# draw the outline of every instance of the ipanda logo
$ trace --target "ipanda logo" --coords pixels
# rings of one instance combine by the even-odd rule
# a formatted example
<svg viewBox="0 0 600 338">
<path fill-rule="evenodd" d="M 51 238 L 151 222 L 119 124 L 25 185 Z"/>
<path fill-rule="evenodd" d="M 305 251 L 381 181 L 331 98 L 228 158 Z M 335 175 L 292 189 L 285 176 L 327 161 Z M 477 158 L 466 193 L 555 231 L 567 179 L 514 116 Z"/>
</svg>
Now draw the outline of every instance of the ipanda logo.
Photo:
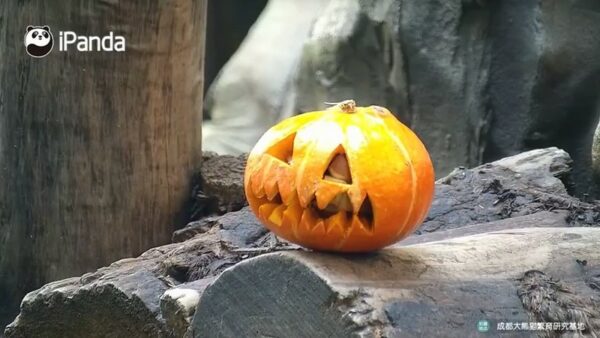
<svg viewBox="0 0 600 338">
<path fill-rule="evenodd" d="M 126 39 L 122 36 L 115 35 L 112 31 L 104 36 L 83 36 L 71 31 L 60 31 L 58 44 L 60 52 L 66 52 L 73 48 L 80 52 L 114 52 L 124 52 L 126 49 Z M 54 42 L 54 38 L 49 26 L 28 26 L 25 33 L 24 42 L 27 53 L 33 57 L 40 58 L 49 54 L 53 48 Z"/>
<path fill-rule="evenodd" d="M 29 55 L 33 57 L 40 58 L 45 56 L 50 53 L 53 47 L 53 37 L 48 26 L 28 26 L 25 33 L 24 42 L 26 50 Z"/>
</svg>

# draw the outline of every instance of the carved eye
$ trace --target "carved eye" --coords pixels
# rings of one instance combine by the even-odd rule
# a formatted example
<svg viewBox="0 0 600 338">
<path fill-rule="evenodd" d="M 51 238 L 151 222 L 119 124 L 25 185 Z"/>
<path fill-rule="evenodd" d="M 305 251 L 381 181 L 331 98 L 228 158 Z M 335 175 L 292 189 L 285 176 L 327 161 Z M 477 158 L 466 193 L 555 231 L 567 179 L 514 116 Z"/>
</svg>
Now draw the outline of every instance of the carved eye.
<svg viewBox="0 0 600 338">
<path fill-rule="evenodd" d="M 36 31 L 35 30 L 32 34 L 32 37 L 35 38 L 38 36 L 38 32 Z"/>
<path fill-rule="evenodd" d="M 44 32 L 42 33 L 45 38 L 48 38 L 49 36 L 50 35 L 46 32 Z"/>
<path fill-rule="evenodd" d="M 415 134 L 380 107 L 356 107 L 352 104 L 337 106 L 324 111 L 301 114 L 283 121 L 266 132 L 249 155 L 245 175 L 244 186 L 250 207 L 267 228 L 285 239 L 313 249 L 352 252 L 376 250 L 399 240 L 413 232 L 425 217 L 432 200 L 434 183 L 433 168 L 426 149 Z"/>
<path fill-rule="evenodd" d="M 267 151 L 267 154 L 287 164 L 291 164 L 293 156 L 294 141 L 297 133 L 293 133 L 279 142 L 270 147 Z"/>
</svg>

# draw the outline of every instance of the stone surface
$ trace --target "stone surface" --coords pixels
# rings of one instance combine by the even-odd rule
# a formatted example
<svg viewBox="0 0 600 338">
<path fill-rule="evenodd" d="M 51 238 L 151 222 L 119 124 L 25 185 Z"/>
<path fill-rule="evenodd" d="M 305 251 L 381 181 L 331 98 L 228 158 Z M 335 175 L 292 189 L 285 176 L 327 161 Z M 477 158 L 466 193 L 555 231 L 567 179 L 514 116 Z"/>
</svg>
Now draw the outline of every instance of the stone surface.
<svg viewBox="0 0 600 338">
<path fill-rule="evenodd" d="M 564 210 L 568 212 L 567 220 L 570 225 L 594 225 L 600 222 L 600 210 L 598 204 L 581 201 L 568 195 L 565 187 L 561 181 L 569 172 L 571 160 L 567 153 L 557 148 L 546 148 L 526 152 L 494 162 L 482 165 L 473 169 L 457 168 L 447 176 L 437 181 L 434 201 L 427 217 L 416 233 L 421 234 L 460 227 L 471 224 L 483 223 L 550 210 Z"/>
<path fill-rule="evenodd" d="M 319 16 L 303 49 L 295 84 L 295 92 L 293 106 L 296 112 L 309 111 L 327 107 L 326 102 L 338 102 L 351 98 L 361 105 L 375 104 L 387 107 L 399 114 L 404 123 L 410 120 L 407 114 L 407 80 L 403 73 L 406 61 L 395 38 L 397 26 L 400 19 L 401 7 L 397 1 L 384 0 L 370 1 L 348 0 L 332 0 Z"/>
<path fill-rule="evenodd" d="M 226 155 L 221 155 L 211 152 L 204 152 L 202 165 L 200 171 L 198 184 L 194 188 L 191 214 L 192 220 L 206 215 L 221 214 L 232 211 L 238 210 L 247 204 L 245 197 L 243 183 L 243 179 L 247 156 L 244 154 L 236 156 Z"/>
<path fill-rule="evenodd" d="M 235 212 L 231 212 L 221 216 L 207 217 L 189 224 L 184 228 L 173 233 L 173 242 L 182 242 L 193 237 L 198 234 L 205 232 L 216 226 L 221 229 L 221 234 L 224 239 L 233 243 L 238 246 L 248 245 L 257 239 L 265 235 L 267 231 L 261 224 L 248 207 L 245 207 L 240 210 Z"/>
<path fill-rule="evenodd" d="M 380 337 L 477 337 L 477 321 L 484 319 L 489 321 L 491 335 L 502 334 L 496 330 L 498 322 L 562 321 L 584 323 L 587 329 L 578 333 L 600 334 L 600 293 L 589 281 L 589 273 L 598 269 L 600 228 L 570 228 L 541 228 L 513 229 L 408 246 L 395 246 L 370 255 L 332 255 L 309 252 L 273 253 L 245 261 L 227 270 L 203 293 L 190 329 L 195 337 L 235 337 L 258 336 L 283 337 Z M 515 331 L 510 336 L 532 336 L 529 331 Z M 581 260 L 594 263 L 582 265 Z"/>
</svg>

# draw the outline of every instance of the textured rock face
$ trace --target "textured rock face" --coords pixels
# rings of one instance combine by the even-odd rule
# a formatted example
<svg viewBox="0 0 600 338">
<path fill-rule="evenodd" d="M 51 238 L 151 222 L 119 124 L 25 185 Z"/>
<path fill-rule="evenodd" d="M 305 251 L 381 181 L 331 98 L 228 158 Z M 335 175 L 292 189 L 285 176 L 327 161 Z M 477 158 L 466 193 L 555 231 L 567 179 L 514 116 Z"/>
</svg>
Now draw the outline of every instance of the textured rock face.
<svg viewBox="0 0 600 338">
<path fill-rule="evenodd" d="M 394 38 L 400 17 L 400 7 L 398 2 L 387 0 L 380 1 L 332 0 L 316 21 L 310 35 L 303 49 L 295 84 L 294 108 L 296 112 L 310 111 L 316 108 L 325 108 L 325 102 L 337 102 L 351 98 L 361 105 L 377 104 L 388 107 L 393 111 L 399 113 L 404 121 L 408 119 L 406 102 L 407 98 L 407 80 L 403 75 L 404 59 L 398 44 Z"/>
<path fill-rule="evenodd" d="M 600 43 L 600 7 L 597 2 L 584 0 L 568 2 L 555 0 L 551 1 L 514 1 L 489 2 L 494 16 L 490 22 L 491 46 L 491 64 L 488 84 L 489 106 L 493 118 L 490 130 L 489 143 L 486 150 L 486 159 L 514 154 L 522 149 L 552 145 L 565 149 L 574 159 L 572 176 L 573 188 L 578 194 L 597 193 L 591 181 L 591 168 L 590 150 L 594 128 L 598 119 L 598 91 L 594 89 L 600 82 L 600 59 L 592 55 L 598 55 Z"/>
<path fill-rule="evenodd" d="M 361 105 L 376 104 L 386 106 L 396 113 L 400 120 L 414 129 L 431 152 L 438 177 L 442 177 L 458 166 L 473 166 L 534 148 L 556 146 L 566 150 L 574 159 L 571 188 L 581 195 L 595 192 L 591 177 L 591 143 L 599 112 L 597 87 L 600 82 L 600 59 L 596 57 L 600 52 L 600 6 L 593 0 L 560 1 L 508 0 L 503 1 L 449 0 L 408 1 L 404 0 L 331 0 L 316 18 L 303 48 L 297 50 L 299 60 L 293 84 L 282 90 L 288 95 L 280 116 L 269 110 L 262 110 L 261 121 L 326 107 L 325 103 L 354 98 Z M 236 135 L 235 139 L 244 145 L 232 147 L 234 152 L 249 149 L 268 125 L 252 136 Z M 239 110 L 221 109 L 223 116 L 239 116 Z M 241 50 L 238 58 L 245 58 Z"/>
</svg>

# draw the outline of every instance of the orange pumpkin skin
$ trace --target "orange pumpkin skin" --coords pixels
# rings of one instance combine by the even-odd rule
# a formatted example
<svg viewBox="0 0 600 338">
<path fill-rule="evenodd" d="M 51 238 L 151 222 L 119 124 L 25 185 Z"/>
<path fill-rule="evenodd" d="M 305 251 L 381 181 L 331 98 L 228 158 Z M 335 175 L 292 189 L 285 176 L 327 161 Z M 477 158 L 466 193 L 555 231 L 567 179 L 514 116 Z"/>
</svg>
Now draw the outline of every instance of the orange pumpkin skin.
<svg viewBox="0 0 600 338">
<path fill-rule="evenodd" d="M 286 119 L 268 130 L 256 144 L 248 158 L 244 180 L 246 197 L 253 212 L 268 229 L 286 240 L 317 250 L 347 252 L 364 252 L 377 250 L 398 241 L 412 233 L 424 220 L 431 204 L 434 190 L 434 171 L 428 152 L 417 136 L 382 106 L 356 107 L 350 99 L 324 111 L 309 112 Z M 344 164 L 349 168 L 350 176 L 345 182 L 334 177 L 345 177 Z"/>
</svg>

